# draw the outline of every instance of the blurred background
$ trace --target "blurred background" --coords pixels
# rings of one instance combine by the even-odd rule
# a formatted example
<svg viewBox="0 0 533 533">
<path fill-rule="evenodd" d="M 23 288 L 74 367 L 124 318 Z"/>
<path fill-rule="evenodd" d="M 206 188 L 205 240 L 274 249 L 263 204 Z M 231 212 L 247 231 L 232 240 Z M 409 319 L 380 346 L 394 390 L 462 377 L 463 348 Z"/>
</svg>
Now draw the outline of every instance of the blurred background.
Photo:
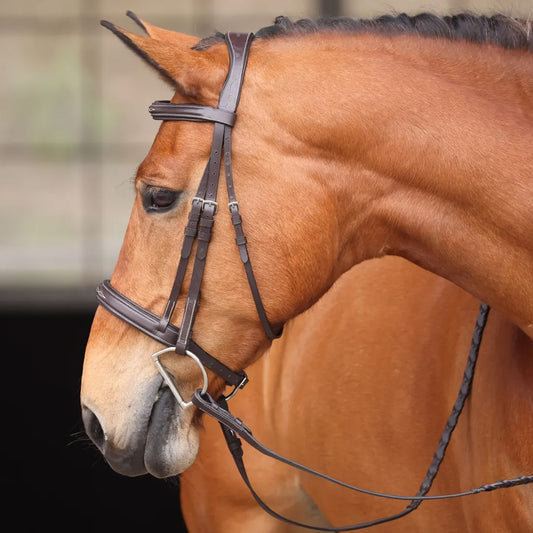
<svg viewBox="0 0 533 533">
<path fill-rule="evenodd" d="M 103 18 L 135 31 L 139 30 L 124 14 L 129 9 L 155 25 L 203 37 L 216 31 L 253 31 L 270 24 L 278 14 L 294 18 L 344 15 L 367 18 L 394 12 L 451 14 L 463 11 L 487 14 L 498 12 L 525 18 L 533 16 L 533 0 L 229 0 L 0 0 L 0 105 L 0 321 L 7 367 L 2 379 L 2 487 L 9 494 L 7 509 L 13 511 L 14 531 L 36 531 L 44 526 L 81 531 L 140 531 L 148 527 L 167 527 L 184 531 L 180 516 L 177 484 L 146 478 L 127 479 L 114 474 L 82 436 L 78 397 L 83 353 L 95 307 L 94 287 L 101 279 L 110 277 L 117 257 L 133 200 L 132 180 L 154 137 L 159 123 L 151 120 L 146 109 L 153 100 L 170 98 L 170 89 L 98 22 Z"/>
</svg>

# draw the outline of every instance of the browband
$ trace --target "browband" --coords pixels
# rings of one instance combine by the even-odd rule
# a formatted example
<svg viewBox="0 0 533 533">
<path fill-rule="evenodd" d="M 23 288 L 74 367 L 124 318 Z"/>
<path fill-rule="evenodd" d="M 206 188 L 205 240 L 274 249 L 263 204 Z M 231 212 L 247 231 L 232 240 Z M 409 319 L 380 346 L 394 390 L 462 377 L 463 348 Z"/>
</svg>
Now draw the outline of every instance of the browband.
<svg viewBox="0 0 533 533">
<path fill-rule="evenodd" d="M 236 119 L 236 113 L 223 109 L 200 105 L 192 104 L 174 104 L 167 100 L 160 100 L 152 103 L 148 110 L 154 120 L 171 121 L 215 122 L 232 127 Z"/>
</svg>

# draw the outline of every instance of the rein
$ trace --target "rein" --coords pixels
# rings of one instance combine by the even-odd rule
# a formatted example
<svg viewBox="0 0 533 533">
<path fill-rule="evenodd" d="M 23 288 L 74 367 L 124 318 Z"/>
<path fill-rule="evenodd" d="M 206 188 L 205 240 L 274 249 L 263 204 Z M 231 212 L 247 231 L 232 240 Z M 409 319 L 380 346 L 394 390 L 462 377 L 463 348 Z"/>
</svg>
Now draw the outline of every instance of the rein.
<svg viewBox="0 0 533 533">
<path fill-rule="evenodd" d="M 219 421 L 228 446 L 241 476 L 259 505 L 274 518 L 304 528 L 322 531 L 348 531 L 361 529 L 398 519 L 414 511 L 425 500 L 456 498 L 533 482 L 533 476 L 523 476 L 484 485 L 465 492 L 432 496 L 427 495 L 442 463 L 450 440 L 470 392 L 481 341 L 490 308 L 485 303 L 481 305 L 460 390 L 425 477 L 415 496 L 401 496 L 367 490 L 340 481 L 277 454 L 257 441 L 244 423 L 229 412 L 227 401 L 249 381 L 244 371 L 234 371 L 201 348 L 191 337 L 200 299 L 200 291 L 214 219 L 218 210 L 217 195 L 223 156 L 229 203 L 228 207 L 236 236 L 236 241 L 258 315 L 268 338 L 272 340 L 280 336 L 282 331 L 275 333 L 267 317 L 252 269 L 234 188 L 231 161 L 231 136 L 253 34 L 228 33 L 225 37 L 230 59 L 229 73 L 221 92 L 217 109 L 207 106 L 156 101 L 148 109 L 155 120 L 214 122 L 214 128 L 211 152 L 190 210 L 175 279 L 163 315 L 160 317 L 140 306 L 115 289 L 107 279 L 97 287 L 97 301 L 111 313 L 167 347 L 152 355 L 153 360 L 167 385 L 183 410 L 193 405 Z M 308 525 L 284 517 L 266 505 L 252 487 L 244 465 L 241 438 L 260 452 L 276 460 L 346 488 L 373 496 L 410 502 L 403 511 L 386 517 L 343 527 L 330 528 Z M 178 390 L 174 380 L 159 360 L 160 355 L 170 351 L 192 358 L 202 370 L 203 388 L 197 390 L 190 401 L 185 401 Z M 170 323 L 183 282 L 195 240 L 197 245 L 190 285 L 181 322 L 179 328 Z M 224 379 L 234 389 L 227 397 L 222 396 L 216 401 L 207 393 L 208 381 L 206 367 Z"/>
<path fill-rule="evenodd" d="M 461 386 L 454 405 L 440 438 L 431 463 L 416 495 L 412 496 L 405 496 L 379 492 L 365 489 L 343 482 L 279 455 L 263 445 L 254 438 L 249 428 L 239 419 L 230 414 L 224 396 L 215 402 L 210 395 L 197 390 L 191 402 L 200 409 L 214 418 L 219 422 L 228 446 L 240 475 L 256 501 L 264 511 L 276 519 L 307 529 L 336 532 L 351 531 L 367 528 L 402 518 L 418 508 L 424 500 L 439 500 L 456 498 L 532 483 L 533 476 L 524 476 L 483 485 L 464 492 L 427 496 L 444 458 L 449 443 L 470 392 L 484 329 L 491 308 L 482 302 L 479 311 Z M 243 451 L 240 437 L 262 454 L 298 469 L 348 489 L 371 496 L 395 500 L 410 501 L 406 508 L 398 513 L 366 522 L 362 522 L 342 527 L 324 527 L 300 523 L 277 513 L 264 502 L 255 491 L 249 479 L 243 460 Z"/>
</svg>

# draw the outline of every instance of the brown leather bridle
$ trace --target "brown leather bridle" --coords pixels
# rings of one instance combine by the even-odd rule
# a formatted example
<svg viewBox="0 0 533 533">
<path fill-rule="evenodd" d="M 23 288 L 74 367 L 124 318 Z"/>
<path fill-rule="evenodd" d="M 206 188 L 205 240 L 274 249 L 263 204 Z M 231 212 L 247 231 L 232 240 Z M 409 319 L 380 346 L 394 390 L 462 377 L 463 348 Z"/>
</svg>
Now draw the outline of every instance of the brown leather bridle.
<svg viewBox="0 0 533 533">
<path fill-rule="evenodd" d="M 187 104 L 174 104 L 167 101 L 155 101 L 149 109 L 153 119 L 168 121 L 191 121 L 214 122 L 214 129 L 211 153 L 192 204 L 184 236 L 178 268 L 168 301 L 161 317 L 143 308 L 118 291 L 106 280 L 97 287 L 98 302 L 111 313 L 179 354 L 191 357 L 201 366 L 204 377 L 204 388 L 196 391 L 190 403 L 184 401 L 156 356 L 153 360 L 182 407 L 194 405 L 219 421 L 228 445 L 241 476 L 259 505 L 273 517 L 300 527 L 322 531 L 349 531 L 361 529 L 398 519 L 412 512 L 425 500 L 455 498 L 533 482 L 533 476 L 523 476 L 489 484 L 461 493 L 427 496 L 441 464 L 451 437 L 470 392 L 481 341 L 489 310 L 488 306 L 481 304 L 462 384 L 454 406 L 441 437 L 431 464 L 417 494 L 413 496 L 401 496 L 367 490 L 337 480 L 279 455 L 258 442 L 242 421 L 229 413 L 226 401 L 249 381 L 244 370 L 234 371 L 202 349 L 191 337 L 200 297 L 201 286 L 214 218 L 218 210 L 217 193 L 223 155 L 229 203 L 228 207 L 236 235 L 236 241 L 259 317 L 268 338 L 273 339 L 280 335 L 281 331 L 275 334 L 266 315 L 251 265 L 234 188 L 231 161 L 231 134 L 235 119 L 249 51 L 254 35 L 250 33 L 228 33 L 225 37 L 230 59 L 229 73 L 220 95 L 218 108 Z M 285 517 L 268 507 L 253 489 L 243 463 L 240 437 L 265 455 L 349 489 L 378 497 L 411 502 L 403 511 L 390 516 L 343 527 L 323 527 L 300 523 Z M 180 327 L 175 327 L 170 321 L 179 297 L 195 239 L 197 246 L 190 286 Z M 221 396 L 216 402 L 207 392 L 207 379 L 204 365 L 235 388 L 227 397 Z"/>
<path fill-rule="evenodd" d="M 251 265 L 234 186 L 231 159 L 231 132 L 236 119 L 235 112 L 238 104 L 250 46 L 254 35 L 247 33 L 228 33 L 226 37 L 230 60 L 229 73 L 220 95 L 218 108 L 189 104 L 174 104 L 167 101 L 156 101 L 148 109 L 155 120 L 214 122 L 214 128 L 211 153 L 192 204 L 184 234 L 179 263 L 174 281 L 163 315 L 159 317 L 129 299 L 114 288 L 108 279 L 97 287 L 97 297 L 100 304 L 116 316 L 168 347 L 175 347 L 176 354 L 194 356 L 207 368 L 224 379 L 227 384 L 234 387 L 232 395 L 248 382 L 244 370 L 234 371 L 202 349 L 192 338 L 193 327 L 200 299 L 200 292 L 208 249 L 215 217 L 218 210 L 217 195 L 223 155 L 228 196 L 228 206 L 236 236 L 236 242 L 259 317 L 268 339 L 278 338 L 282 332 L 274 333 L 266 314 Z M 180 327 L 175 327 L 170 321 L 180 294 L 195 239 L 197 247 L 191 279 Z"/>
</svg>

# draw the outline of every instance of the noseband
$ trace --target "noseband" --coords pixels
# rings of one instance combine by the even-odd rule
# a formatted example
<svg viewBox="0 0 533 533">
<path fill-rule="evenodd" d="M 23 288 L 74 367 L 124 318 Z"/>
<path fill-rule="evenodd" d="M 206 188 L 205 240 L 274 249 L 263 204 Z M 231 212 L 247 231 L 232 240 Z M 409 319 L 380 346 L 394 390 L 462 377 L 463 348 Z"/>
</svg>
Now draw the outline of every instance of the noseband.
<svg viewBox="0 0 533 533">
<path fill-rule="evenodd" d="M 174 104 L 167 101 L 157 101 L 148 109 L 155 120 L 213 122 L 214 129 L 211 153 L 190 210 L 176 275 L 163 315 L 159 317 L 118 292 L 107 279 L 97 287 L 97 301 L 111 313 L 167 347 L 151 357 L 182 409 L 194 405 L 220 422 L 226 440 L 240 474 L 257 502 L 271 516 L 294 525 L 317 531 L 349 531 L 361 529 L 398 519 L 415 510 L 425 500 L 448 499 L 531 483 L 533 476 L 523 476 L 484 485 L 466 492 L 433 496 L 427 496 L 444 457 L 449 442 L 470 391 L 480 345 L 489 310 L 485 304 L 481 305 L 461 388 L 425 478 L 416 496 L 401 496 L 371 491 L 344 483 L 279 455 L 259 443 L 242 421 L 234 417 L 228 412 L 227 401 L 249 381 L 244 370 L 234 371 L 202 349 L 191 337 L 200 297 L 200 291 L 214 219 L 218 209 L 217 194 L 223 154 L 228 198 L 228 207 L 236 235 L 236 242 L 259 317 L 268 339 L 276 339 L 282 332 L 274 333 L 266 314 L 252 269 L 234 188 L 231 161 L 231 135 L 253 34 L 228 33 L 225 38 L 230 60 L 229 72 L 220 95 L 218 107 L 186 104 Z M 268 507 L 255 492 L 247 475 L 242 458 L 243 453 L 239 437 L 265 455 L 349 489 L 383 498 L 411 501 L 403 511 L 380 519 L 337 528 L 314 526 L 297 522 L 283 516 Z M 182 398 L 173 380 L 159 360 L 160 355 L 169 351 L 192 358 L 200 367 L 203 377 L 203 388 L 197 390 L 189 403 Z M 176 327 L 170 322 L 179 296 L 195 239 L 197 246 L 191 280 L 180 327 Z M 204 366 L 222 378 L 234 389 L 230 394 L 215 401 L 207 392 L 207 376 Z"/>
</svg>

